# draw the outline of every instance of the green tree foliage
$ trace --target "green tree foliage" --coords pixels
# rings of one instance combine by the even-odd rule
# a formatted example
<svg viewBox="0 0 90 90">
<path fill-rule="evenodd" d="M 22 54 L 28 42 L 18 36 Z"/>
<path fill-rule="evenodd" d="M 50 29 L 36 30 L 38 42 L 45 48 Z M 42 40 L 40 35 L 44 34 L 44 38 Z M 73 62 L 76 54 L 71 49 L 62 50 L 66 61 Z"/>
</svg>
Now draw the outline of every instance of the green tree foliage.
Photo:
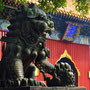
<svg viewBox="0 0 90 90">
<path fill-rule="evenodd" d="M 87 15 L 88 13 L 89 15 L 90 5 L 90 0 L 75 0 L 75 3 L 74 4 L 77 11 L 83 16 Z"/>
<path fill-rule="evenodd" d="M 0 0 L 0 12 L 2 12 L 5 6 L 5 5 L 3 1 L 4 0 Z"/>
<path fill-rule="evenodd" d="M 44 11 L 49 12 L 56 12 L 56 9 L 61 7 L 65 7 L 66 5 L 66 0 L 38 0 L 39 4 L 39 7 L 44 9 Z"/>
<path fill-rule="evenodd" d="M 27 0 L 13 0 L 16 2 L 23 3 L 23 4 L 27 3 Z"/>
<path fill-rule="evenodd" d="M 44 10 L 46 12 L 56 12 L 56 8 L 57 9 L 61 7 L 65 7 L 67 3 L 67 0 L 38 0 L 39 4 L 37 5 Z M 75 0 L 74 4 L 77 11 L 83 16 L 87 15 L 89 13 L 90 5 L 90 0 Z M 5 3 L 1 1 L 3 0 L 0 0 L 0 13 L 2 11 L 5 5 L 3 4 Z M 24 4 L 27 3 L 27 0 L 15 0 L 15 2 L 24 3 Z M 13 0 L 11 0 L 11 1 L 12 1 Z"/>
</svg>

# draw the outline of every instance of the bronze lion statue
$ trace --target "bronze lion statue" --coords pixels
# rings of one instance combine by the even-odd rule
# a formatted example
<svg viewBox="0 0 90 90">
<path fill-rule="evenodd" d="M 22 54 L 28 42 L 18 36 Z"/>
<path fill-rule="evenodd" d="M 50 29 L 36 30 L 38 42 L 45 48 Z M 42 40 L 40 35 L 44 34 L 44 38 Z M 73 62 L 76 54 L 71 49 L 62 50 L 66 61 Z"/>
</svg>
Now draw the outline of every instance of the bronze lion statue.
<svg viewBox="0 0 90 90">
<path fill-rule="evenodd" d="M 0 86 L 3 87 L 7 87 L 26 86 L 46 86 L 44 82 L 35 80 L 34 78 L 35 76 L 35 66 L 42 72 L 44 76 L 44 80 L 46 80 L 47 84 L 47 86 L 63 86 L 70 85 L 74 84 L 74 75 L 72 70 L 67 71 L 67 68 L 65 67 L 69 67 L 69 65 L 65 63 L 61 63 L 54 66 L 46 59 L 50 57 L 49 53 L 50 53 L 49 49 L 45 47 L 47 46 L 45 45 L 46 41 L 46 35 L 47 33 L 51 35 L 54 30 L 54 24 L 50 16 L 49 16 L 42 10 L 32 3 L 33 4 L 26 5 L 22 5 L 17 11 L 16 9 L 16 14 L 14 15 L 10 21 L 11 25 L 8 27 L 9 31 L 6 35 L 6 37 L 2 37 L 1 41 L 6 42 L 6 48 L 4 44 L 2 48 L 3 55 L 0 64 Z M 51 80 L 47 77 L 46 77 L 45 73 L 51 74 L 53 78 Z M 33 62 L 35 64 L 30 64 Z M 65 78 L 65 80 L 63 76 L 67 77 Z"/>
<path fill-rule="evenodd" d="M 11 25 L 8 27 L 9 31 L 6 35 L 8 37 L 2 37 L 1 41 L 7 42 L 6 43 L 6 49 L 4 45 L 3 46 L 3 54 L 2 59 L 0 63 L 0 74 L 1 74 L 0 78 L 1 78 L 0 80 L 2 84 L 1 86 L 5 86 L 5 82 L 6 84 L 8 81 L 8 85 L 15 86 L 13 85 L 21 86 L 19 85 L 25 86 L 29 84 L 32 85 L 36 85 L 36 86 L 40 85 L 44 86 L 46 85 L 42 82 L 39 82 L 35 80 L 34 79 L 34 72 L 35 70 L 34 65 L 32 68 L 31 62 L 32 62 L 39 68 L 44 68 L 47 73 L 52 73 L 54 66 L 45 59 L 48 57 L 49 57 L 49 49 L 45 47 L 46 39 L 46 33 L 52 34 L 52 33 L 54 30 L 54 24 L 52 20 L 51 22 L 51 17 L 46 15 L 46 13 L 42 10 L 37 7 L 37 6 L 32 3 L 32 4 L 25 6 L 27 5 L 23 5 L 17 10 L 15 15 L 14 15 L 10 21 Z M 47 67 L 51 69 L 49 70 L 45 69 L 45 67 Z M 42 64 L 42 66 L 40 65 L 39 67 L 39 64 Z"/>
</svg>

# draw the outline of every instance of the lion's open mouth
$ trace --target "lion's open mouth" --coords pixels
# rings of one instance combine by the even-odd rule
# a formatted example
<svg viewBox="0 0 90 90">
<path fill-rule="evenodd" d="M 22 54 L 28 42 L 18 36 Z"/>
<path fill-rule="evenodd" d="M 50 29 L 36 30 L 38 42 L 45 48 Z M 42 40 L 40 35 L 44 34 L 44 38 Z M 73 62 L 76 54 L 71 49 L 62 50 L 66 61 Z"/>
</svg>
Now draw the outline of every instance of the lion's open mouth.
<svg viewBox="0 0 90 90">
<path fill-rule="evenodd" d="M 31 22 L 34 29 L 35 31 L 37 27 L 37 33 L 46 35 L 46 33 L 50 34 L 51 35 L 54 30 L 54 24 L 52 20 L 51 22 L 51 16 L 50 15 L 46 15 L 46 13 L 42 10 L 38 8 L 33 7 L 28 9 L 27 8 L 27 13 L 26 17 L 31 20 L 33 21 Z"/>
</svg>

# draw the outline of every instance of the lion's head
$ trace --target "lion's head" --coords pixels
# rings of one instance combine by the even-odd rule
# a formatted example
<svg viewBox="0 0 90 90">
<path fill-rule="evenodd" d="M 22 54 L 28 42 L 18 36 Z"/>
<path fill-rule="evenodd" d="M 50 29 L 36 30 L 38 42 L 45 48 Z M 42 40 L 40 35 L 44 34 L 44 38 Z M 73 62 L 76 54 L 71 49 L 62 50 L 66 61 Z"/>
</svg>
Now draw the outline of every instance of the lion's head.
<svg viewBox="0 0 90 90">
<path fill-rule="evenodd" d="M 17 34 L 21 33 L 22 37 L 24 37 L 25 40 L 30 43 L 30 42 L 32 43 L 37 41 L 39 37 L 43 37 L 42 36 L 46 37 L 46 33 L 51 34 L 52 34 L 52 33 L 54 30 L 54 25 L 53 20 L 52 22 L 50 16 L 46 15 L 46 14 L 43 10 L 39 9 L 36 5 L 32 4 L 28 5 L 21 5 L 23 6 L 16 11 L 16 15 L 14 15 L 12 19 L 10 21 L 11 25 L 7 28 L 10 30 L 8 34 L 6 35 L 9 36 L 13 36 L 18 37 L 19 35 Z M 15 32 L 17 33 L 14 33 Z"/>
<path fill-rule="evenodd" d="M 48 33 L 51 34 L 54 30 L 54 25 L 53 20 L 52 22 L 50 16 L 46 15 L 46 13 L 42 10 L 38 8 L 35 4 L 31 4 L 29 5 L 25 6 L 27 5 L 22 5 L 22 7 L 16 12 L 16 16 L 13 17 L 10 21 L 12 25 L 15 25 L 13 26 L 17 29 L 21 29 L 22 27 L 22 30 L 27 32 L 28 30 L 29 32 L 31 27 L 36 33 L 40 34 L 44 34 Z"/>
</svg>

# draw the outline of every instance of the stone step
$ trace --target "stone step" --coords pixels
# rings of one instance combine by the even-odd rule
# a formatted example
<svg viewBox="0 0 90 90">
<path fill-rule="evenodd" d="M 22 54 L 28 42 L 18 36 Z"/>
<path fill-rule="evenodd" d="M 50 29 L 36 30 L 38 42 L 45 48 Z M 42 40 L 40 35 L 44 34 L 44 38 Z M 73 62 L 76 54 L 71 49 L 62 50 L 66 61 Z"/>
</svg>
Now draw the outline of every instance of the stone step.
<svg viewBox="0 0 90 90">
<path fill-rule="evenodd" d="M 86 90 L 86 88 L 84 87 L 39 87 L 35 86 L 32 86 L 28 87 L 17 87 L 5 88 L 0 88 L 0 90 Z"/>
</svg>

